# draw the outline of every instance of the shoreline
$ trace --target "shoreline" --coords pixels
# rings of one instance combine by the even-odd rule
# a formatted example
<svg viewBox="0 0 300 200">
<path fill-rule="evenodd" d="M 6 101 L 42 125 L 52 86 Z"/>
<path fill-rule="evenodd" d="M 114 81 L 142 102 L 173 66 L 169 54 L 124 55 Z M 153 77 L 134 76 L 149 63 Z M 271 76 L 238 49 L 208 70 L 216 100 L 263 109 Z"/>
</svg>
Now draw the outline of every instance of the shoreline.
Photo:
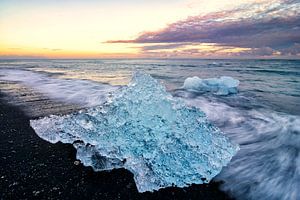
<svg viewBox="0 0 300 200">
<path fill-rule="evenodd" d="M 52 144 L 43 140 L 37 136 L 29 124 L 29 119 L 21 109 L 15 106 L 9 104 L 3 100 L 4 95 L 0 93 L 0 179 L 0 200 L 13 199 L 212 199 L 216 200 L 221 199 L 231 199 L 228 195 L 218 189 L 220 183 L 212 182 L 208 184 L 199 185 L 195 185 L 185 188 L 167 188 L 152 192 L 138 193 L 133 178 L 133 174 L 124 169 L 118 169 L 110 171 L 98 172 L 94 172 L 91 167 L 86 167 L 81 164 L 77 165 L 76 158 L 76 151 L 72 145 L 59 143 Z"/>
</svg>

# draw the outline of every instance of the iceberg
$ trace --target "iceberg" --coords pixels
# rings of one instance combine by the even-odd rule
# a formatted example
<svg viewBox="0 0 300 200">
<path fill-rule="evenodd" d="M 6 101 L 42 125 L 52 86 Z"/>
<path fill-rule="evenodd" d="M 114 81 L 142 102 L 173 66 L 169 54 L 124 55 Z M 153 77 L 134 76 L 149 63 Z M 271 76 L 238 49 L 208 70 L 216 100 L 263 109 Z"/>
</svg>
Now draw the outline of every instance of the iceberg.
<svg viewBox="0 0 300 200">
<path fill-rule="evenodd" d="M 76 157 L 86 166 L 92 166 L 95 171 L 109 170 L 117 168 L 124 168 L 132 172 L 139 192 L 152 191 L 171 186 L 184 187 L 194 183 L 198 184 L 207 183 L 220 172 L 223 166 L 227 165 L 239 149 L 238 145 L 233 143 L 216 127 L 209 123 L 204 113 L 197 108 L 187 106 L 179 99 L 172 97 L 160 83 L 149 75 L 140 72 L 136 72 L 128 86 L 123 87 L 114 92 L 105 104 L 63 116 L 52 116 L 30 121 L 32 127 L 40 137 L 52 143 L 60 142 L 73 144 L 77 151 Z"/>
<path fill-rule="evenodd" d="M 234 94 L 238 92 L 237 88 L 239 84 L 239 80 L 233 78 L 228 76 L 222 76 L 219 78 L 214 78 L 202 79 L 196 76 L 192 77 L 190 77 L 185 80 L 184 83 L 183 87 L 184 89 L 198 92 L 213 92 L 218 95 L 225 95 Z"/>
</svg>

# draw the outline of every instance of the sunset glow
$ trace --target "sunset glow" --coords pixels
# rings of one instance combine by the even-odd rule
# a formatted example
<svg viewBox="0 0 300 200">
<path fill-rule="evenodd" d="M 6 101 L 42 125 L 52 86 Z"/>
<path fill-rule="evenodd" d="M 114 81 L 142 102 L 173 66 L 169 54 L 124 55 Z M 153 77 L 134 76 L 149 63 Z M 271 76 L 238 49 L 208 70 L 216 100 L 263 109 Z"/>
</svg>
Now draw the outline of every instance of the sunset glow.
<svg viewBox="0 0 300 200">
<path fill-rule="evenodd" d="M 107 2 L 90 0 L 86 1 L 65 1 L 31 0 L 27 1 L 3 0 L 0 4 L 0 57 L 5 58 L 15 58 L 19 57 L 28 58 L 146 58 L 150 57 L 159 58 L 169 57 L 180 58 L 234 57 L 238 56 L 253 57 L 299 57 L 300 36 L 299 32 L 300 4 L 296 1 L 275 0 L 271 1 L 250 0 L 238 1 L 213 0 L 208 2 L 188 0 L 156 1 L 145 1 L 141 2 L 133 0 L 120 1 L 116 0 Z M 255 44 L 256 37 L 264 38 L 265 32 L 269 29 L 275 29 L 274 35 L 265 40 L 265 44 Z M 272 24 L 272 19 L 288 26 L 278 25 L 278 30 Z M 250 35 L 246 34 L 247 27 L 241 27 L 242 23 L 249 23 L 248 27 Z M 235 36 L 233 26 L 240 31 L 240 36 Z M 247 44 L 246 39 L 253 40 L 253 44 Z M 235 42 L 237 37 L 243 42 Z M 284 30 L 285 37 L 280 36 Z M 266 27 L 266 30 L 261 29 L 257 27 Z M 222 22 L 222 27 L 219 25 L 218 21 Z M 208 32 L 202 31 L 207 28 Z M 283 41 L 277 45 L 279 40 Z M 275 9 L 271 13 L 270 9 Z"/>
</svg>

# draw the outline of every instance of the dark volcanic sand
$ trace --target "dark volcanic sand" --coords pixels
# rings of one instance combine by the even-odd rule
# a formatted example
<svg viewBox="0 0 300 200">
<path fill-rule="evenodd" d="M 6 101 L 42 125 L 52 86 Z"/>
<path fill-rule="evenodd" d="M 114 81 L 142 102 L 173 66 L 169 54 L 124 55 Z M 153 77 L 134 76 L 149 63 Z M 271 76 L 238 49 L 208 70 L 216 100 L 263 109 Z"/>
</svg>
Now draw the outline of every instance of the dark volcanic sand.
<svg viewBox="0 0 300 200">
<path fill-rule="evenodd" d="M 0 99 L 0 200 L 13 199 L 73 199 L 96 199 L 100 200 L 113 199 L 207 199 L 215 200 L 220 199 L 230 199 L 227 195 L 219 190 L 217 182 L 204 185 L 193 185 L 187 188 L 170 188 L 162 189 L 156 192 L 138 193 L 131 173 L 124 169 L 113 170 L 108 172 L 94 172 L 91 167 L 85 167 L 81 164 L 77 165 L 74 164 L 76 151 L 71 145 L 59 143 L 52 144 L 40 139 L 29 125 L 29 118 L 21 110 L 6 103 Z"/>
</svg>

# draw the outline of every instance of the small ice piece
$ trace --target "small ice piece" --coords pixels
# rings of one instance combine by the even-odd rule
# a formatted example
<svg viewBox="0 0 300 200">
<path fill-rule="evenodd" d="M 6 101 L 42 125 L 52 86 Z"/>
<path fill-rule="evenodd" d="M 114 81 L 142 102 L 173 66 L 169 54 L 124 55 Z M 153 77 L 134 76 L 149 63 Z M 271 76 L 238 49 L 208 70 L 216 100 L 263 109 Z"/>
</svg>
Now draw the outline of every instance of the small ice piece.
<svg viewBox="0 0 300 200">
<path fill-rule="evenodd" d="M 184 89 L 198 92 L 213 92 L 218 95 L 223 95 L 234 94 L 238 92 L 237 88 L 239 84 L 239 80 L 233 78 L 228 76 L 223 76 L 219 78 L 214 78 L 202 79 L 196 76 L 192 77 L 190 77 L 185 80 L 184 83 L 183 87 Z"/>
<path fill-rule="evenodd" d="M 128 86 L 115 91 L 110 100 L 103 105 L 94 107 L 64 116 L 52 116 L 30 121 L 30 124 L 41 138 L 53 143 L 59 142 L 70 143 L 77 149 L 77 158 L 86 166 L 92 166 L 95 171 L 108 170 L 116 168 L 125 168 L 132 172 L 139 192 L 151 191 L 172 186 L 184 187 L 194 183 L 199 184 L 208 182 L 221 171 L 222 167 L 228 164 L 232 157 L 239 149 L 238 145 L 234 144 L 217 128 L 208 122 L 204 113 L 195 107 L 188 107 L 182 101 L 171 96 L 161 84 L 150 76 L 141 72 L 137 72 Z"/>
</svg>

